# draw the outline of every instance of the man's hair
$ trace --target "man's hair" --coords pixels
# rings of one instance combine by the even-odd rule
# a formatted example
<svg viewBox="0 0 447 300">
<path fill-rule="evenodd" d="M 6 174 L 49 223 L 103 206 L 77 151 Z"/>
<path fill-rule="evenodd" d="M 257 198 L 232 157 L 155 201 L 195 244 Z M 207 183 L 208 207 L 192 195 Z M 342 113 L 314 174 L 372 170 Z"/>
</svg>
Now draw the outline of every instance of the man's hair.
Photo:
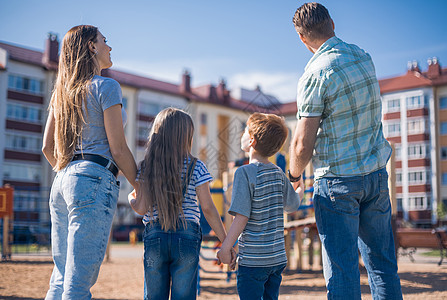
<svg viewBox="0 0 447 300">
<path fill-rule="evenodd" d="M 317 40 L 326 39 L 334 35 L 334 31 L 332 25 L 332 20 L 327 9 L 321 4 L 314 2 L 310 3 L 306 3 L 297 9 L 293 18 L 293 21 L 296 31 L 302 35 L 312 40 Z"/>
<path fill-rule="evenodd" d="M 256 141 L 255 150 L 261 154 L 262 156 L 269 157 L 273 155 L 279 151 L 283 145 L 287 137 L 288 133 L 288 129 L 283 118 L 273 114 L 254 113 L 248 118 L 247 125 L 249 134 L 253 136 Z"/>
</svg>

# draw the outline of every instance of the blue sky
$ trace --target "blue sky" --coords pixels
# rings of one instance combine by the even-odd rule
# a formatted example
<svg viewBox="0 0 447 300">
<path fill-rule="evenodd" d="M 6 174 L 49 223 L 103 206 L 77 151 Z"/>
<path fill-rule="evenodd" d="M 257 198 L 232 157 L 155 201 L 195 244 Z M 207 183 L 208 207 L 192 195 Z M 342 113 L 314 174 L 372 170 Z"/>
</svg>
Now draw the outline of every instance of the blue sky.
<svg viewBox="0 0 447 300">
<path fill-rule="evenodd" d="M 295 98 L 297 81 L 312 54 L 300 42 L 291 21 L 295 10 L 306 1 L 274 0 L 228 0 L 224 1 L 202 0 L 181 1 L 177 0 L 159 1 L 147 0 L 109 1 L 91 0 L 61 1 L 0 0 L 0 40 L 43 51 L 44 42 L 48 32 L 58 33 L 60 40 L 71 27 L 80 24 L 90 24 L 98 26 L 103 34 L 108 38 L 115 69 L 131 72 L 178 84 L 183 69 L 191 70 L 193 86 L 211 83 L 216 84 L 223 77 L 230 89 L 241 87 L 253 88 L 259 83 L 265 92 L 276 96 L 282 101 L 291 101 Z M 447 0 L 369 0 L 333 0 L 321 1 L 328 9 L 335 23 L 335 34 L 347 42 L 355 43 L 372 55 L 379 79 L 405 73 L 408 61 L 417 60 L 424 71 L 427 67 L 427 58 L 437 56 L 442 66 L 447 67 Z"/>
</svg>

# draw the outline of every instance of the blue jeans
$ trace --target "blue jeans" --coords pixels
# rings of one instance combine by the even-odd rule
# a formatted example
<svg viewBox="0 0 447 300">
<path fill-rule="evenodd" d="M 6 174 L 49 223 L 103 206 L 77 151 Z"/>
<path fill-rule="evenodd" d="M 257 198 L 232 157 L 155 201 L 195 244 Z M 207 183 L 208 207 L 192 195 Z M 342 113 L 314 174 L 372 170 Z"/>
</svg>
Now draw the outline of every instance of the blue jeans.
<svg viewBox="0 0 447 300">
<path fill-rule="evenodd" d="M 278 299 L 279 295 L 279 290 L 282 278 L 282 273 L 287 264 L 269 267 L 254 267 L 238 266 L 237 277 L 237 288 L 240 300 L 265 300 Z"/>
<path fill-rule="evenodd" d="M 45 299 L 91 299 L 90 289 L 96 282 L 100 267 L 104 257 L 109 237 L 112 222 L 117 203 L 119 188 L 116 179 L 110 171 L 95 163 L 87 161 L 76 161 L 70 163 L 67 167 L 57 173 L 52 186 L 49 203 L 52 227 L 52 253 L 55 266 L 50 281 L 50 286 Z"/>
<path fill-rule="evenodd" d="M 358 251 L 359 249 L 367 271 L 373 299 L 402 299 L 400 280 L 397 273 L 397 265 L 391 223 L 391 207 L 388 186 L 388 175 L 384 168 L 369 174 L 350 177 L 331 177 L 319 179 L 314 183 L 314 203 L 316 220 L 320 238 L 322 243 L 323 267 L 324 276 L 326 281 L 328 299 L 361 299 L 359 266 L 358 261 Z"/>
<path fill-rule="evenodd" d="M 199 256 L 202 237 L 200 225 L 191 221 L 187 221 L 186 229 L 181 226 L 175 231 L 171 230 L 167 231 L 162 230 L 160 224 L 156 222 L 147 224 L 144 233 L 144 291 L 145 299 L 154 299 L 159 300 L 168 299 L 171 292 L 171 300 L 183 300 L 196 299 Z"/>
</svg>

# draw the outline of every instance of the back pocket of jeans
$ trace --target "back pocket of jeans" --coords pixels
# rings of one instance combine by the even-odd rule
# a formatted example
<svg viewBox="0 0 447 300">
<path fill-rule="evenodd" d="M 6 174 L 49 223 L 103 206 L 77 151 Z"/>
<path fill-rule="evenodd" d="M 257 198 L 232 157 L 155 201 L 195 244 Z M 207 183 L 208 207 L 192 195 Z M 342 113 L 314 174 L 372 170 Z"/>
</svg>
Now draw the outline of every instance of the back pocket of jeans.
<svg viewBox="0 0 447 300">
<path fill-rule="evenodd" d="M 191 239 L 183 238 L 183 237 L 179 239 L 179 246 L 180 258 L 185 261 L 188 262 L 193 262 L 197 260 L 198 260 L 200 249 L 200 241 L 197 239 Z"/>
<path fill-rule="evenodd" d="M 145 266 L 150 268 L 154 266 L 155 262 L 160 259 L 161 243 L 161 239 L 157 237 L 158 238 L 145 239 L 144 242 L 144 260 Z"/>
<path fill-rule="evenodd" d="M 361 181 L 354 181 L 350 182 L 335 180 L 328 180 L 328 185 L 329 195 L 333 208 L 337 211 L 344 213 L 351 214 L 356 214 L 359 210 L 359 202 L 362 195 L 362 188 Z"/>
<path fill-rule="evenodd" d="M 96 197 L 99 185 L 101 184 L 102 178 L 94 175 L 81 173 L 75 173 L 68 176 L 68 182 L 63 184 L 67 184 L 68 194 L 69 194 L 67 199 L 69 203 L 78 207 L 86 206 L 96 201 Z"/>
</svg>

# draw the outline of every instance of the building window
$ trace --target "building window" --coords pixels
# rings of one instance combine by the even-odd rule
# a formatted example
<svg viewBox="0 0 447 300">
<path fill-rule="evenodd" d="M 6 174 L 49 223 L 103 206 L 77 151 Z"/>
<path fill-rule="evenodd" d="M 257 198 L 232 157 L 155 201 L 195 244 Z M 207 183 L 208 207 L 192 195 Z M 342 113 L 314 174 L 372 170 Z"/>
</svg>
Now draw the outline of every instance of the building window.
<svg viewBox="0 0 447 300">
<path fill-rule="evenodd" d="M 400 123 L 390 123 L 392 124 L 388 124 L 386 128 L 387 128 L 387 135 L 388 137 L 392 136 L 396 136 L 400 135 Z"/>
<path fill-rule="evenodd" d="M 36 123 L 40 123 L 42 118 L 42 109 L 38 107 L 9 102 L 7 105 L 7 118 L 9 119 Z"/>
<path fill-rule="evenodd" d="M 138 137 L 137 135 L 138 140 L 144 141 L 147 140 L 153 123 L 152 122 L 150 123 L 140 123 L 138 126 Z"/>
<path fill-rule="evenodd" d="M 425 100 L 423 96 L 412 96 L 414 97 L 409 97 L 406 99 L 407 105 L 407 109 L 413 109 L 420 108 L 424 107 L 425 103 Z"/>
<path fill-rule="evenodd" d="M 441 122 L 440 127 L 441 127 L 440 130 L 441 135 L 447 135 L 447 122 Z"/>
<path fill-rule="evenodd" d="M 148 116 L 156 116 L 161 110 L 161 108 L 159 104 L 152 103 L 140 101 L 138 105 L 138 110 L 140 114 Z"/>
<path fill-rule="evenodd" d="M 400 110 L 400 99 L 390 99 L 392 100 L 387 100 L 387 112 L 398 111 Z"/>
<path fill-rule="evenodd" d="M 11 180 L 25 181 L 38 182 L 40 181 L 41 171 L 41 167 L 37 165 L 22 164 L 16 163 L 8 163 L 4 163 L 3 173 L 4 179 Z"/>
<path fill-rule="evenodd" d="M 402 182 L 402 173 L 398 172 L 400 173 L 396 173 L 396 182 L 397 184 L 401 184 Z"/>
<path fill-rule="evenodd" d="M 25 92 L 38 95 L 42 95 L 43 93 L 43 81 L 17 75 L 9 75 L 8 78 L 8 89 L 23 92 Z"/>
<path fill-rule="evenodd" d="M 447 173 L 442 173 L 442 185 L 447 185 Z"/>
<path fill-rule="evenodd" d="M 402 203 L 403 199 L 401 198 L 396 198 L 397 206 L 397 211 L 401 211 L 403 210 L 403 206 Z"/>
<path fill-rule="evenodd" d="M 398 147 L 396 144 L 395 148 L 395 152 L 394 150 L 395 158 L 396 160 L 400 160 L 401 158 L 401 148 L 400 144 Z"/>
<path fill-rule="evenodd" d="M 8 149 L 14 150 L 40 153 L 42 145 L 42 138 L 39 136 L 33 136 L 20 134 L 16 134 L 6 133 L 5 138 L 5 148 Z"/>
<path fill-rule="evenodd" d="M 439 102 L 440 104 L 440 109 L 447 109 L 447 97 L 442 97 Z"/>
<path fill-rule="evenodd" d="M 408 133 L 410 134 L 414 134 L 423 133 L 428 131 L 427 124 L 424 119 L 412 119 L 414 120 L 409 120 L 407 123 Z"/>
<path fill-rule="evenodd" d="M 206 125 L 207 123 L 207 115 L 205 113 L 201 113 L 200 118 L 200 124 L 202 125 Z"/>
<path fill-rule="evenodd" d="M 429 145 L 427 144 L 415 144 L 411 145 L 411 143 L 408 147 L 408 158 L 413 159 L 421 158 L 425 158 L 429 155 L 430 151 Z"/>
<path fill-rule="evenodd" d="M 441 159 L 443 160 L 447 160 L 447 147 L 442 147 L 441 150 Z"/>
<path fill-rule="evenodd" d="M 430 182 L 431 177 L 430 179 L 431 173 L 427 170 L 423 170 L 419 171 L 412 171 L 408 173 L 408 180 L 409 184 L 424 184 Z"/>
</svg>

